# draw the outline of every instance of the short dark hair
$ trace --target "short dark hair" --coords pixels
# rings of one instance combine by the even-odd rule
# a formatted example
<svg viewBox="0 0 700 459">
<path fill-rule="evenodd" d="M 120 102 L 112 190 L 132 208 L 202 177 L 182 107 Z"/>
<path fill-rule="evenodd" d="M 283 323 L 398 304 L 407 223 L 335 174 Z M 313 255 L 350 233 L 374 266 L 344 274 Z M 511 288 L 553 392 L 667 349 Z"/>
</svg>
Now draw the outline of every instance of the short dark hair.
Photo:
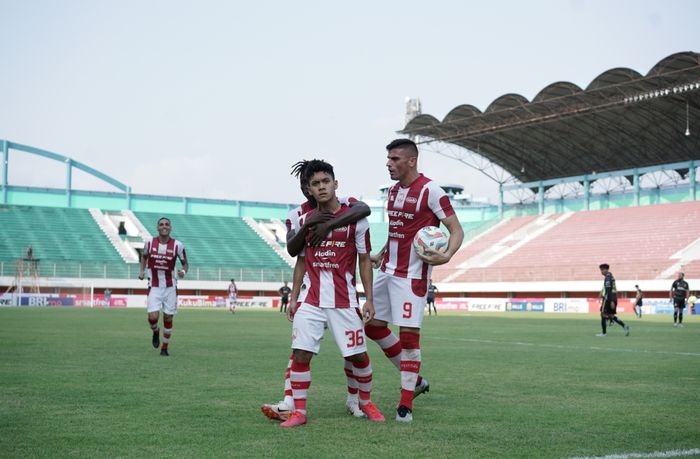
<svg viewBox="0 0 700 459">
<path fill-rule="evenodd" d="M 304 183 L 308 184 L 311 178 L 315 173 L 320 172 L 325 172 L 329 174 L 335 180 L 334 170 L 332 165 L 322 160 L 315 159 L 308 162 L 303 172 L 304 178 Z"/>
<path fill-rule="evenodd" d="M 158 219 L 157 224 L 161 224 L 159 223 L 163 220 L 167 220 L 171 225 L 171 220 L 169 218 L 165 217 L 162 217 Z"/>
<path fill-rule="evenodd" d="M 235 278 L 234 280 L 232 277 L 231 282 L 235 282 Z"/>
<path fill-rule="evenodd" d="M 635 285 L 635 288 L 639 288 L 639 286 L 637 285 Z"/>
<path fill-rule="evenodd" d="M 599 269 L 609 269 L 609 264 L 605 263 L 599 265 Z"/>
<path fill-rule="evenodd" d="M 396 139 L 391 142 L 386 146 L 386 150 L 389 151 L 393 149 L 404 149 L 408 151 L 418 157 L 418 149 L 416 144 L 412 140 L 403 138 L 405 139 Z"/>
</svg>

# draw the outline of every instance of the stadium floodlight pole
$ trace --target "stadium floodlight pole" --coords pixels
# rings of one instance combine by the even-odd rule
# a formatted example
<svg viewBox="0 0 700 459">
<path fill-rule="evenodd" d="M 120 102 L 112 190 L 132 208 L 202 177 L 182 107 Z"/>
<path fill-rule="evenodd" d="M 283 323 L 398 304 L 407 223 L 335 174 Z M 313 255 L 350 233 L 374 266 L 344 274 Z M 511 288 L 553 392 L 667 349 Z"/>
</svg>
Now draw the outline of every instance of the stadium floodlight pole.
<svg viewBox="0 0 700 459">
<path fill-rule="evenodd" d="M 68 208 L 71 208 L 71 199 L 72 177 L 72 161 L 69 157 L 65 159 L 66 167 L 66 204 Z"/>
<path fill-rule="evenodd" d="M 498 207 L 499 217 L 501 219 L 503 218 L 504 208 L 504 197 L 503 184 L 499 182 L 499 203 Z"/>
<path fill-rule="evenodd" d="M 694 201 L 697 195 L 696 190 L 697 190 L 696 173 L 696 165 L 694 160 L 691 160 L 689 167 L 689 187 L 690 199 Z"/>
<path fill-rule="evenodd" d="M 9 151 L 8 144 L 7 140 L 2 140 L 3 161 L 2 166 L 3 170 L 2 177 L 2 204 L 7 204 L 7 197 L 8 177 L 9 155 Z"/>
</svg>

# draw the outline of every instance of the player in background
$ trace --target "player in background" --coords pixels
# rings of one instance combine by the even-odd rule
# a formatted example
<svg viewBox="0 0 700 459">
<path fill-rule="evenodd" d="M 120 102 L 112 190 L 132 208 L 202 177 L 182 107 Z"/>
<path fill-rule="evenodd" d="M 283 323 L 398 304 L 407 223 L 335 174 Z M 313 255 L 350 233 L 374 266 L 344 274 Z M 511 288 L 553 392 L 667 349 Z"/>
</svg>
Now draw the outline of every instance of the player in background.
<svg viewBox="0 0 700 459">
<path fill-rule="evenodd" d="M 231 281 L 228 287 L 228 299 L 229 309 L 232 314 L 235 314 L 237 295 L 238 291 L 235 279 L 231 279 Z"/>
<path fill-rule="evenodd" d="M 697 301 L 697 292 L 693 294 L 691 294 L 688 298 L 688 307 L 689 309 L 688 314 L 692 315 L 696 314 L 695 309 L 695 305 Z"/>
<path fill-rule="evenodd" d="M 421 365 L 420 334 L 425 307 L 428 283 L 433 266 L 447 263 L 461 246 L 464 234 L 448 197 L 441 187 L 417 171 L 418 151 L 415 143 L 407 139 L 396 139 L 387 146 L 387 166 L 391 179 L 398 182 L 389 189 L 387 208 L 389 219 L 389 233 L 387 243 L 377 255 L 372 256 L 373 263 L 380 268 L 374 283 L 375 317 L 365 325 L 366 335 L 377 343 L 400 372 L 401 392 L 396 415 L 396 421 L 412 422 L 413 398 L 429 389 L 429 382 L 418 374 Z M 413 240 L 416 233 L 425 226 L 438 226 L 442 222 L 451 234 L 447 250 L 443 253 L 428 249 L 425 256 L 418 256 L 413 248 Z M 388 326 L 389 322 L 399 327 L 399 338 L 394 334 Z"/>
<path fill-rule="evenodd" d="M 288 286 L 288 282 L 284 280 L 284 285 L 277 291 L 280 295 L 280 312 L 286 313 L 288 305 L 289 300 L 289 296 L 292 290 Z"/>
<path fill-rule="evenodd" d="M 629 336 L 630 331 L 628 326 L 616 316 L 617 298 L 616 282 L 613 275 L 609 270 L 609 265 L 605 263 L 598 265 L 601 273 L 604 277 L 604 283 L 600 295 L 601 306 L 600 308 L 602 333 L 595 335 L 602 337 L 607 336 L 607 321 L 611 320 L 623 327 L 625 336 Z"/>
<path fill-rule="evenodd" d="M 304 232 L 309 231 L 313 233 L 311 244 L 320 244 L 320 235 L 324 234 L 333 229 L 355 223 L 371 214 L 371 210 L 365 203 L 352 198 L 339 197 L 340 204 L 346 204 L 350 209 L 338 216 L 333 216 L 323 212 L 317 212 L 300 225 L 300 217 L 318 206 L 316 201 L 308 191 L 307 182 L 305 171 L 310 161 L 305 160 L 295 163 L 292 167 L 292 175 L 299 179 L 301 192 L 307 200 L 288 213 L 286 221 L 287 237 L 287 251 L 292 256 L 297 256 L 305 247 Z M 290 371 L 294 355 L 290 355 L 285 374 L 283 398 L 280 402 L 261 405 L 261 410 L 270 420 L 286 420 L 293 410 L 294 406 L 290 378 Z M 346 408 L 349 413 L 356 417 L 365 417 L 359 406 L 359 391 L 352 362 L 346 359 L 344 370 L 347 382 L 347 393 Z M 297 259 L 293 274 L 292 291 L 290 297 L 291 307 L 298 306 L 304 301 L 309 281 L 305 273 L 303 260 Z"/>
<path fill-rule="evenodd" d="M 431 314 L 431 305 L 436 315 L 437 315 L 437 312 L 435 304 L 436 293 L 438 292 L 438 288 L 433 283 L 431 278 L 429 282 L 427 294 L 427 302 L 429 317 Z"/>
<path fill-rule="evenodd" d="M 359 406 L 369 420 L 381 422 L 385 419 L 371 400 L 372 371 L 369 356 L 366 351 L 362 318 L 371 319 L 374 315 L 372 287 L 372 268 L 370 256 L 369 224 L 365 218 L 356 223 L 337 228 L 325 234 L 318 247 L 312 244 L 313 235 L 309 229 L 304 230 L 307 243 L 302 256 L 309 283 L 304 301 L 298 308 L 294 304 L 289 308 L 288 317 L 293 319 L 292 345 L 294 358 L 292 363 L 290 376 L 295 409 L 280 426 L 290 428 L 307 423 L 306 408 L 307 393 L 311 383 L 310 363 L 314 354 L 318 353 L 325 329 L 329 329 L 344 358 L 352 362 L 359 389 Z M 317 202 L 317 208 L 301 216 L 300 223 L 318 211 L 339 215 L 349 210 L 348 206 L 340 203 L 336 196 L 337 182 L 331 165 L 323 161 L 314 160 L 309 163 L 304 174 L 307 178 L 308 190 Z M 358 258 L 360 276 L 365 292 L 366 300 L 361 313 L 355 286 Z"/>
<path fill-rule="evenodd" d="M 168 349 L 173 327 L 173 318 L 177 311 L 177 278 L 183 279 L 189 268 L 184 245 L 179 241 L 169 237 L 172 229 L 169 218 L 163 217 L 157 221 L 158 236 L 145 243 L 140 263 L 139 279 L 143 281 L 147 267 L 148 287 L 147 306 L 148 320 L 152 333 L 152 346 L 157 349 L 160 344 L 160 330 L 158 326 L 160 309 L 163 308 L 163 340 L 160 356 L 169 356 Z M 176 262 L 179 257 L 182 269 L 176 271 Z"/>
<path fill-rule="evenodd" d="M 680 271 L 677 275 L 677 279 L 673 283 L 669 295 L 669 297 L 674 306 L 674 322 L 673 327 L 683 327 L 683 311 L 690 293 L 688 284 L 684 279 L 684 273 Z"/>
<path fill-rule="evenodd" d="M 643 293 L 641 289 L 640 289 L 638 285 L 635 285 L 636 291 L 635 301 L 634 306 L 634 310 L 637 317 L 637 318 L 641 318 L 642 316 L 643 297 Z"/>
</svg>

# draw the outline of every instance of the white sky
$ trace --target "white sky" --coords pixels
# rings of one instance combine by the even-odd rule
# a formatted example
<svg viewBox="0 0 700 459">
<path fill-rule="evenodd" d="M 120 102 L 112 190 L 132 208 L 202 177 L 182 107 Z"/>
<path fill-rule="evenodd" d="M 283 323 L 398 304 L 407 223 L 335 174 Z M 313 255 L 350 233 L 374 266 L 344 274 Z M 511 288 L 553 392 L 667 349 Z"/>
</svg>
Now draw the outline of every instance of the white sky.
<svg viewBox="0 0 700 459">
<path fill-rule="evenodd" d="M 563 79 L 584 87 L 607 68 L 625 66 L 644 74 L 659 60 L 678 51 L 700 51 L 700 2 L 696 1 L 426 1 L 274 1 L 248 2 L 220 1 L 82 1 L 0 0 L 0 137 L 67 155 L 132 186 L 135 193 L 290 202 L 301 200 L 296 181 L 288 175 L 291 164 L 302 158 L 324 158 L 335 166 L 341 194 L 375 197 L 379 186 L 388 182 L 384 147 L 404 125 L 404 97 L 419 96 L 425 112 L 441 118 L 459 104 L 470 103 L 483 110 L 499 95 L 515 91 L 531 99 L 546 85 Z M 464 184 L 467 193 L 496 199 L 496 184 L 454 161 L 430 153 L 421 160 L 424 173 L 440 182 Z M 10 184 L 61 187 L 65 182 L 63 165 L 13 152 L 10 158 Z M 74 188 L 114 190 L 74 171 Z"/>
</svg>

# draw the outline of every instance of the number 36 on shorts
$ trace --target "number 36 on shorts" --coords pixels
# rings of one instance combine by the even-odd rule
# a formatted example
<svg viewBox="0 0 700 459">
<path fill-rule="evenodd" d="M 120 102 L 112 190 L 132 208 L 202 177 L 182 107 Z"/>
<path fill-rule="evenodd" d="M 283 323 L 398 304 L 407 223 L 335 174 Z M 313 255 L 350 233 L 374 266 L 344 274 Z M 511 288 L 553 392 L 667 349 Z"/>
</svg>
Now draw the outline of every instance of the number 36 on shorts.
<svg viewBox="0 0 700 459">
<path fill-rule="evenodd" d="M 348 342 L 347 347 L 350 348 L 363 345 L 364 341 L 363 329 L 359 329 L 354 331 L 350 330 L 345 331 L 345 334 L 348 338 Z"/>
</svg>

